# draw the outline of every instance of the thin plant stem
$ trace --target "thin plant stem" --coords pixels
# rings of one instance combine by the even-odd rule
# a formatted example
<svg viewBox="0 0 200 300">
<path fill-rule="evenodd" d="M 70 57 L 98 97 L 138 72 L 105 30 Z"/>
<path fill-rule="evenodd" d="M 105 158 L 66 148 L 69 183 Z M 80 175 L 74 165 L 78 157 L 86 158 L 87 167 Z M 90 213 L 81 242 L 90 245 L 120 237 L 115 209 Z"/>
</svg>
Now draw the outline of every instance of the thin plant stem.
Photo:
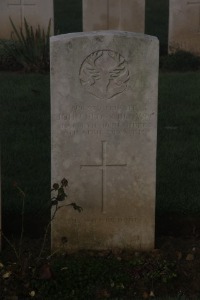
<svg viewBox="0 0 200 300">
<path fill-rule="evenodd" d="M 44 236 L 43 241 L 40 252 L 38 256 L 37 262 L 38 261 L 41 259 L 42 253 L 43 253 L 46 242 L 47 236 L 49 229 L 50 226 L 56 215 L 57 211 L 61 208 L 66 207 L 72 205 L 70 204 L 66 204 L 68 205 L 57 206 L 56 204 L 56 207 L 50 221 L 49 222 L 46 227 L 46 228 Z"/>
<path fill-rule="evenodd" d="M 19 254 L 17 252 L 16 248 L 4 234 L 1 230 L 0 232 L 1 236 L 4 238 L 14 252 L 17 259 L 18 261 L 19 259 Z"/>
<path fill-rule="evenodd" d="M 21 231 L 19 245 L 19 258 L 21 258 L 22 245 L 23 241 L 24 231 L 24 221 L 25 205 L 25 198 L 26 196 L 24 192 L 17 186 L 18 191 L 19 191 L 22 196 L 22 204 L 21 219 Z"/>
<path fill-rule="evenodd" d="M 37 261 L 38 259 L 38 262 L 41 258 L 42 253 L 43 253 L 46 242 L 47 236 L 49 229 L 49 228 L 51 224 L 51 223 L 55 217 L 56 213 L 58 209 L 58 208 L 57 204 L 54 212 L 49 222 L 46 227 L 44 236 L 42 245 L 39 253 Z"/>
<path fill-rule="evenodd" d="M 42 244 L 40 251 L 38 256 L 37 261 L 40 261 L 42 254 L 43 253 L 46 242 L 47 236 L 49 229 L 49 228 L 51 224 L 51 220 L 46 227 L 46 228 Z"/>
</svg>

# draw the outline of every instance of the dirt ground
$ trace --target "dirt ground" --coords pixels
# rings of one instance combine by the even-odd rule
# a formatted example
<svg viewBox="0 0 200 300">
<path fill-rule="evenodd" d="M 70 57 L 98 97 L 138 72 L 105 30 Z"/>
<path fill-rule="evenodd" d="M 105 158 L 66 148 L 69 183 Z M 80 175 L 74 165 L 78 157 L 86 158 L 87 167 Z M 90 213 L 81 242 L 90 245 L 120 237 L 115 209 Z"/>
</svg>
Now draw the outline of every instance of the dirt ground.
<svg viewBox="0 0 200 300">
<path fill-rule="evenodd" d="M 172 281 L 170 288 L 169 285 L 160 285 L 155 288 L 155 292 L 160 295 L 182 295 L 191 299 L 200 299 L 200 218 L 196 217 L 191 217 L 179 216 L 175 214 L 171 214 L 166 216 L 157 216 L 156 221 L 156 232 L 155 249 L 151 252 L 155 257 L 160 255 L 167 260 L 175 261 L 175 268 L 174 272 L 177 274 L 177 278 Z M 32 243 L 35 245 L 31 248 L 37 247 L 37 241 L 42 235 L 44 226 L 47 220 L 35 219 L 30 222 L 30 217 L 26 217 L 25 222 L 26 234 L 29 238 L 28 244 Z M 20 234 L 20 218 L 12 216 L 4 215 L 3 222 L 3 227 L 7 236 L 14 236 Z M 124 254 L 127 260 L 128 255 Z"/>
</svg>

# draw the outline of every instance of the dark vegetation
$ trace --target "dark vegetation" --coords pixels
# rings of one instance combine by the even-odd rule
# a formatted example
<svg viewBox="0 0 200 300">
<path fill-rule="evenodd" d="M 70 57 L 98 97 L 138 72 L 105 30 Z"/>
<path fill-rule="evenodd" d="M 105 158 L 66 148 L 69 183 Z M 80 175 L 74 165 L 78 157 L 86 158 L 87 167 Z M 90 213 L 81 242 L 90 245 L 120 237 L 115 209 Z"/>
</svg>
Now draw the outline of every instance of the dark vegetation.
<svg viewBox="0 0 200 300">
<path fill-rule="evenodd" d="M 13 253 L 13 249 L 4 241 L 0 261 L 0 299 L 10 300 L 41 299 L 48 300 L 59 299 L 111 299 L 115 300 L 146 299 L 155 296 L 159 299 L 200 299 L 200 279 L 199 275 L 200 259 L 200 204 L 199 200 L 200 192 L 199 176 L 200 166 L 199 152 L 200 146 L 200 93 L 199 58 L 189 53 L 181 51 L 167 56 L 167 40 L 168 0 L 146 0 L 146 24 L 145 33 L 157 36 L 160 40 L 160 61 L 158 127 L 156 220 L 156 250 L 148 253 L 121 251 L 104 251 L 100 252 L 88 251 L 69 255 L 66 244 L 61 256 L 56 256 L 46 260 L 49 254 L 49 238 L 42 260 L 35 271 L 35 259 L 43 238 L 45 225 L 50 221 L 49 203 L 50 199 L 50 92 L 49 72 L 38 74 L 46 70 L 20 64 L 15 49 L 20 45 L 13 41 L 7 41 L 6 49 L 0 40 L 0 71 L 1 152 L 3 215 L 3 232 L 18 248 L 21 231 L 21 199 L 16 190 L 16 184 L 24 189 L 26 196 L 24 222 L 24 237 L 21 266 Z M 81 0 L 55 0 L 55 33 L 63 33 L 81 31 Z M 31 70 L 37 73 L 24 73 Z M 9 46 L 11 52 L 7 51 Z"/>
</svg>

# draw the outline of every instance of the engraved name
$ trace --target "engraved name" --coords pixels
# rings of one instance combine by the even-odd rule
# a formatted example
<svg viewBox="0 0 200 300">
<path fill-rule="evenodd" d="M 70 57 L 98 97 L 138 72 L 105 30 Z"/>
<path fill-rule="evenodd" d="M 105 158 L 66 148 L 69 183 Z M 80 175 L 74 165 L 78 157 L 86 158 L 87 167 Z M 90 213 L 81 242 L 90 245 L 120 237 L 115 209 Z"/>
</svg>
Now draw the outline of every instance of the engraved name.
<svg viewBox="0 0 200 300">
<path fill-rule="evenodd" d="M 149 128 L 151 127 L 151 122 L 154 112 L 148 113 L 145 111 L 137 111 L 135 107 L 131 105 L 123 106 L 112 106 L 107 105 L 102 108 L 102 106 L 90 106 L 74 105 L 69 113 L 63 114 L 59 114 L 58 116 L 54 116 L 60 124 L 60 127 L 64 134 L 68 136 L 74 136 L 79 134 L 84 135 L 95 135 L 99 136 L 104 135 L 139 135 L 145 132 Z"/>
</svg>

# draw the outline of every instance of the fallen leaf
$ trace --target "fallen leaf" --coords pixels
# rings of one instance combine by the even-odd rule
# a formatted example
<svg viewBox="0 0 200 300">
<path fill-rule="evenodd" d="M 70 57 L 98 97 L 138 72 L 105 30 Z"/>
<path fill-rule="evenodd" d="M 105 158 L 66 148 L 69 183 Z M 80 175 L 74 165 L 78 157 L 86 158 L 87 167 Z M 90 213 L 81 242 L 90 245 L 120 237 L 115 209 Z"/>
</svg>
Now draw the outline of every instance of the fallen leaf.
<svg viewBox="0 0 200 300">
<path fill-rule="evenodd" d="M 42 279 L 51 279 L 53 276 L 52 271 L 49 264 L 47 263 L 43 265 L 40 270 L 40 274 L 39 278 Z"/>
<path fill-rule="evenodd" d="M 28 294 L 32 297 L 36 296 L 35 295 L 35 291 L 32 291 Z"/>
<path fill-rule="evenodd" d="M 177 250 L 176 255 L 178 260 L 181 260 L 182 258 L 182 252 L 178 251 Z"/>
<path fill-rule="evenodd" d="M 143 294 L 143 298 L 146 299 L 150 298 L 149 297 L 149 293 L 145 291 Z"/>
<path fill-rule="evenodd" d="M 114 281 L 111 279 L 110 282 L 110 286 L 113 288 L 115 285 Z"/>
<path fill-rule="evenodd" d="M 117 283 L 117 288 L 120 289 L 124 289 L 125 287 L 123 283 L 119 283 L 118 285 Z"/>
<path fill-rule="evenodd" d="M 66 270 L 68 270 L 68 267 L 65 267 L 61 268 L 61 271 Z"/>
<path fill-rule="evenodd" d="M 105 289 L 101 289 L 103 290 L 98 291 L 97 295 L 97 299 L 108 298 L 110 298 L 110 293 Z"/>
<path fill-rule="evenodd" d="M 194 254 L 190 253 L 186 256 L 186 260 L 189 261 L 193 261 L 194 259 Z"/>
<path fill-rule="evenodd" d="M 5 273 L 4 273 L 2 277 L 5 279 L 9 278 L 12 273 L 13 272 L 9 271 Z"/>
<path fill-rule="evenodd" d="M 155 297 L 155 295 L 153 291 L 151 291 L 149 295 L 151 297 Z"/>
<path fill-rule="evenodd" d="M 0 261 L 0 268 L 1 270 L 4 266 Z"/>
</svg>

